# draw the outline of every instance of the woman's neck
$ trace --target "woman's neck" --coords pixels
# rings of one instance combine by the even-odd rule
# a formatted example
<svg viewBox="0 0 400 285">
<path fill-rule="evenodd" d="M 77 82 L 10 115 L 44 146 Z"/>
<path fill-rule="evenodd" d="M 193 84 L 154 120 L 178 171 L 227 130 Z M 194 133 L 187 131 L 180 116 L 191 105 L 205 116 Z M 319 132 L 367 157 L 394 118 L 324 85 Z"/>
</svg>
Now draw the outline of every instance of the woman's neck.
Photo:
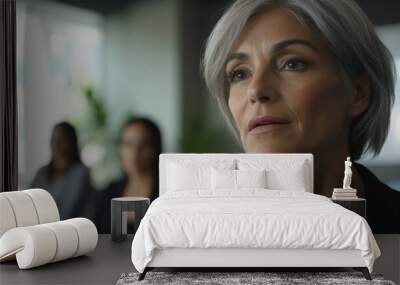
<svg viewBox="0 0 400 285">
<path fill-rule="evenodd" d="M 134 172 L 127 174 L 127 181 L 126 186 L 124 190 L 124 196 L 137 196 L 150 197 L 152 191 L 154 186 L 153 183 L 154 178 L 152 173 L 150 172 L 138 172 L 132 173 Z"/>
<path fill-rule="evenodd" d="M 53 163 L 54 176 L 63 176 L 66 172 L 68 168 L 71 164 L 71 162 L 65 159 L 66 160 L 62 160 L 58 159 L 60 160 L 54 160 Z"/>
</svg>

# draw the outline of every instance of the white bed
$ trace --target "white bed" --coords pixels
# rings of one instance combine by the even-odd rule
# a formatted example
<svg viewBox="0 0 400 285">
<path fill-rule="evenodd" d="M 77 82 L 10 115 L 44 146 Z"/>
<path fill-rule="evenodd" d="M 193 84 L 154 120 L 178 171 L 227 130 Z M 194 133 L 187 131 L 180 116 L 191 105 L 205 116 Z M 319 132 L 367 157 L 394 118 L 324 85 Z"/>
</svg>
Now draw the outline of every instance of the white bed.
<svg viewBox="0 0 400 285">
<path fill-rule="evenodd" d="M 351 267 L 361 269 L 368 280 L 372 271 L 374 260 L 381 254 L 366 220 L 358 215 L 334 203 L 325 197 L 313 194 L 313 158 L 311 154 L 161 154 L 160 159 L 160 197 L 151 204 L 136 233 L 132 245 L 132 261 L 137 270 L 142 273 L 140 279 L 144 278 L 146 271 L 156 267 L 263 267 Z M 218 175 L 233 173 L 232 169 L 238 169 L 244 173 L 257 173 L 261 168 L 267 171 L 265 175 L 266 183 L 265 187 L 239 187 L 235 184 L 235 188 L 224 187 L 229 181 L 218 182 Z M 259 176 L 244 182 L 239 181 L 240 172 L 236 172 L 234 183 L 252 186 L 257 185 Z M 210 175 L 206 170 L 210 165 L 215 169 L 221 169 L 220 173 Z M 192 167 L 200 167 L 193 177 L 188 169 Z M 211 189 L 208 185 L 210 179 L 212 180 Z M 216 188 L 219 182 L 223 187 Z"/>
</svg>

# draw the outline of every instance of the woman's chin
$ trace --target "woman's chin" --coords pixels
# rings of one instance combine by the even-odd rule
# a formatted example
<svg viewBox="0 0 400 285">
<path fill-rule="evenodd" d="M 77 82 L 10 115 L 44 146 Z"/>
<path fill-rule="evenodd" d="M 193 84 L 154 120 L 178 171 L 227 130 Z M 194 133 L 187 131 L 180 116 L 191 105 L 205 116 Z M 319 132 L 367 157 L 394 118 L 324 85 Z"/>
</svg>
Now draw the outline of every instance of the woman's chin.
<svg viewBox="0 0 400 285">
<path fill-rule="evenodd" d="M 251 143 L 244 147 L 246 153 L 294 153 L 299 152 L 293 147 L 292 147 L 282 144 L 284 143 L 277 145 L 271 145 L 264 143 Z"/>
</svg>

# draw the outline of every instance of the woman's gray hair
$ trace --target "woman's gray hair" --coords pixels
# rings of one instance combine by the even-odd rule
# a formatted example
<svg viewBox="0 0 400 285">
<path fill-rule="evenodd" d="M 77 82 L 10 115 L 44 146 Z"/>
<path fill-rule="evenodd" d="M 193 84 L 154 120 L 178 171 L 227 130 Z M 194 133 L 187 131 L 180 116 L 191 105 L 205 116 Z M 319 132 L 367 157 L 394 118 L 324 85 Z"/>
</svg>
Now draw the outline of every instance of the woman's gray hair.
<svg viewBox="0 0 400 285">
<path fill-rule="evenodd" d="M 229 7 L 214 28 L 208 39 L 202 62 L 203 72 L 208 89 L 215 98 L 236 138 L 240 143 L 240 135 L 228 105 L 229 85 L 225 73 L 226 60 L 246 23 L 255 14 L 266 9 L 276 7 L 284 7 L 310 28 L 318 33 L 326 42 L 337 62 L 340 71 L 347 85 L 357 75 L 365 71 L 371 83 L 371 94 L 368 108 L 359 116 L 352 121 L 349 139 L 350 153 L 353 160 L 359 159 L 362 154 L 369 152 L 376 155 L 380 152 L 388 133 L 390 121 L 390 115 L 395 96 L 394 91 L 396 76 L 395 66 L 392 55 L 378 37 L 371 22 L 357 4 L 352 0 L 238 0 Z"/>
</svg>

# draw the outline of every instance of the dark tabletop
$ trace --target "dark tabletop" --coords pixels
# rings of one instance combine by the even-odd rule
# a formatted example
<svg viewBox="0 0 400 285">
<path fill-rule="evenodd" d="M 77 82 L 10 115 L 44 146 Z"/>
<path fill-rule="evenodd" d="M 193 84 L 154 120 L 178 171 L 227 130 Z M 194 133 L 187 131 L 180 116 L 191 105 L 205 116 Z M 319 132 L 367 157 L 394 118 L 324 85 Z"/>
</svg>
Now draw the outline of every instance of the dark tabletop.
<svg viewBox="0 0 400 285">
<path fill-rule="evenodd" d="M 62 261 L 27 270 L 19 270 L 16 261 L 4 263 L 0 263 L 0 285 L 17 284 L 115 284 L 121 275 L 123 273 L 135 271 L 130 256 L 133 236 L 129 235 L 127 240 L 120 242 L 112 242 L 110 235 L 100 234 L 99 241 L 96 249 L 88 255 Z M 400 235 L 383 234 L 381 235 L 374 235 L 383 255 L 375 261 L 374 273 L 384 274 L 385 279 L 394 281 L 396 284 L 400 284 Z"/>
<path fill-rule="evenodd" d="M 13 284 L 115 284 L 122 273 L 135 271 L 130 256 L 133 236 L 131 235 L 124 242 L 112 242 L 110 235 L 100 234 L 97 248 L 92 252 L 87 255 L 45 265 L 31 269 L 19 270 L 16 261 L 8 262 L 0 264 L 0 285 Z"/>
</svg>

